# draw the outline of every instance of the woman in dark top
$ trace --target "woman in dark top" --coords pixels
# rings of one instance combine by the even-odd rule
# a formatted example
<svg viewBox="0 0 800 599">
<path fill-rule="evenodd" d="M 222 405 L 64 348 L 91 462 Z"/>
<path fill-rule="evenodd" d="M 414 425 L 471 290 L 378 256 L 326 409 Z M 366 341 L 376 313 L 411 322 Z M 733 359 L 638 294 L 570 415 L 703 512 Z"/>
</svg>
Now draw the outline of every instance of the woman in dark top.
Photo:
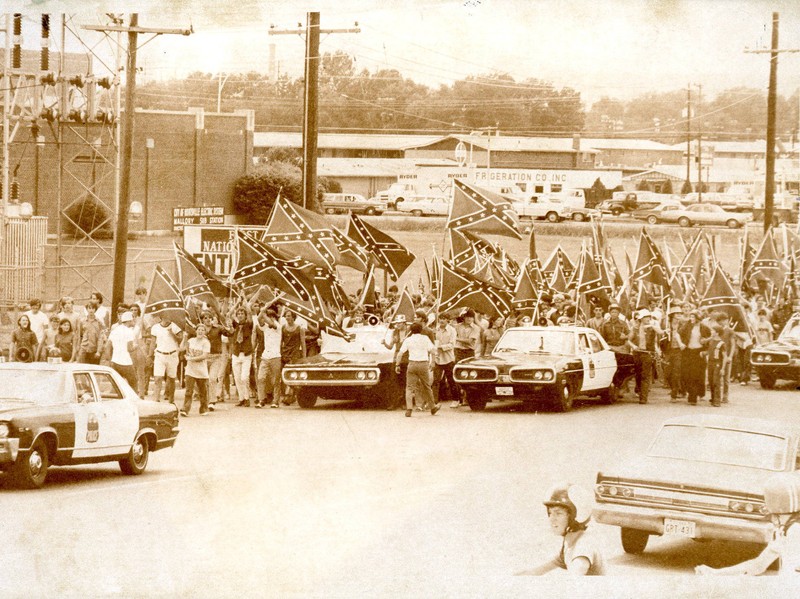
<svg viewBox="0 0 800 599">
<path fill-rule="evenodd" d="M 251 317 L 246 307 L 240 306 L 235 311 L 231 326 L 232 334 L 229 339 L 231 355 L 231 368 L 239 399 L 237 406 L 247 407 L 251 406 L 250 397 L 250 388 L 249 375 L 253 358 L 254 344 L 254 329 Z"/>
<path fill-rule="evenodd" d="M 59 324 L 58 333 L 56 334 L 55 345 L 60 352 L 63 363 L 72 361 L 75 337 L 71 321 L 66 318 L 62 318 Z"/>
<path fill-rule="evenodd" d="M 283 316 L 286 322 L 282 327 L 281 346 L 281 360 L 283 365 L 297 362 L 306 356 L 305 330 L 297 324 L 295 314 L 286 310 Z M 288 389 L 284 389 L 284 395 L 283 404 L 288 405 L 296 401 L 292 392 Z"/>
<path fill-rule="evenodd" d="M 18 327 L 13 331 L 9 357 L 12 360 L 27 362 L 32 362 L 37 354 L 38 344 L 38 340 L 35 333 L 31 330 L 29 316 L 23 315 L 18 318 Z"/>
</svg>

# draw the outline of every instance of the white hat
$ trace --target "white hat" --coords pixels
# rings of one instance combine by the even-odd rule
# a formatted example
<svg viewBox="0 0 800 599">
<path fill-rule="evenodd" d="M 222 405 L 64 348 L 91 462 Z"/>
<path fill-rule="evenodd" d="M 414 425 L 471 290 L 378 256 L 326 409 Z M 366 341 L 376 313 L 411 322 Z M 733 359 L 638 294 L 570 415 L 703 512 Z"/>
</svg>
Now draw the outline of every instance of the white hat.
<svg viewBox="0 0 800 599">
<path fill-rule="evenodd" d="M 652 316 L 651 312 L 647 309 L 643 309 L 638 312 L 637 316 L 637 320 L 640 320 L 646 317 L 650 317 Z"/>
<path fill-rule="evenodd" d="M 120 317 L 120 321 L 121 323 L 125 323 L 133 321 L 133 316 L 131 312 L 127 311 L 122 313 Z"/>
<path fill-rule="evenodd" d="M 392 322 L 396 324 L 406 323 L 406 316 L 402 314 L 397 314 L 394 318 Z"/>
</svg>

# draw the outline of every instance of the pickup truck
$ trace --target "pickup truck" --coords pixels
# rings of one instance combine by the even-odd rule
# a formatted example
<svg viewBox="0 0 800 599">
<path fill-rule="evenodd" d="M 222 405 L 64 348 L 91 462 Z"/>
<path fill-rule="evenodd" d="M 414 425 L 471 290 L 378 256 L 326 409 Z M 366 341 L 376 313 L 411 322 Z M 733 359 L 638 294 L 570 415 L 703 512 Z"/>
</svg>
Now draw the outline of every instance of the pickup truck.
<svg viewBox="0 0 800 599">
<path fill-rule="evenodd" d="M 327 214 L 346 213 L 352 213 L 372 215 L 377 215 L 381 214 L 387 210 L 387 203 L 381 200 L 373 198 L 367 199 L 360 194 L 346 193 L 327 193 L 323 195 L 321 206 Z"/>
<path fill-rule="evenodd" d="M 545 219 L 550 222 L 556 223 L 572 217 L 572 207 L 566 202 L 560 198 L 546 195 L 534 195 L 525 200 L 517 200 L 511 202 L 511 207 L 517 214 L 520 221 Z"/>
</svg>

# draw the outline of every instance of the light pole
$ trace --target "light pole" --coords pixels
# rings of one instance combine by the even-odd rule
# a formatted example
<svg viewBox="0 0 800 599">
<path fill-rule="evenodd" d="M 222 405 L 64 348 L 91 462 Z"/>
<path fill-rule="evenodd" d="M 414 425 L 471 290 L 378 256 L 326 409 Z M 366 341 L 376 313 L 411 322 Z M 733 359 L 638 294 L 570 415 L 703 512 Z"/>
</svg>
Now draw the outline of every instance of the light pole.
<svg viewBox="0 0 800 599">
<path fill-rule="evenodd" d="M 222 79 L 222 73 L 218 73 L 218 84 L 217 107 L 217 113 L 221 113 L 221 96 L 222 90 L 230 75 L 226 73 L 224 79 Z"/>
</svg>

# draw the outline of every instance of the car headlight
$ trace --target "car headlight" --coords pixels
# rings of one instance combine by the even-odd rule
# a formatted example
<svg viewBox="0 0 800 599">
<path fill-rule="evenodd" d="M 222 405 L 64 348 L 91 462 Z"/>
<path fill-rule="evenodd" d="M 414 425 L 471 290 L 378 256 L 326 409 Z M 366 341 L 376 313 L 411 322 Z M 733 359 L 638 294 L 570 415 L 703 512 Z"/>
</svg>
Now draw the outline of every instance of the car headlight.
<svg viewBox="0 0 800 599">
<path fill-rule="evenodd" d="M 768 354 L 764 356 L 764 361 L 767 362 L 771 362 L 772 360 L 772 356 Z"/>
<path fill-rule="evenodd" d="M 377 376 L 375 372 L 373 371 L 369 371 L 367 374 L 367 379 L 371 380 L 375 380 Z"/>
<path fill-rule="evenodd" d="M 542 374 L 542 379 L 546 381 L 552 380 L 554 375 L 552 371 L 543 371 Z"/>
<path fill-rule="evenodd" d="M 356 378 L 359 380 L 365 380 L 366 378 L 366 373 L 363 371 L 358 371 L 356 375 Z"/>
<path fill-rule="evenodd" d="M 4 438 L 8 437 L 10 433 L 10 429 L 7 423 L 3 422 L 1 423 L 0 424 L 0 438 Z"/>
<path fill-rule="evenodd" d="M 478 374 L 477 371 L 473 370 L 470 370 L 468 374 L 468 377 L 472 379 L 476 379 Z"/>
<path fill-rule="evenodd" d="M 543 374 L 542 371 L 535 371 L 533 376 L 534 380 L 540 380 L 543 378 Z"/>
<path fill-rule="evenodd" d="M 299 374 L 299 378 L 302 380 L 306 380 L 308 377 L 308 373 L 305 371 L 301 371 Z"/>
<path fill-rule="evenodd" d="M 292 380 L 296 380 L 298 377 L 298 373 L 293 371 L 288 374 L 288 378 Z"/>
</svg>

